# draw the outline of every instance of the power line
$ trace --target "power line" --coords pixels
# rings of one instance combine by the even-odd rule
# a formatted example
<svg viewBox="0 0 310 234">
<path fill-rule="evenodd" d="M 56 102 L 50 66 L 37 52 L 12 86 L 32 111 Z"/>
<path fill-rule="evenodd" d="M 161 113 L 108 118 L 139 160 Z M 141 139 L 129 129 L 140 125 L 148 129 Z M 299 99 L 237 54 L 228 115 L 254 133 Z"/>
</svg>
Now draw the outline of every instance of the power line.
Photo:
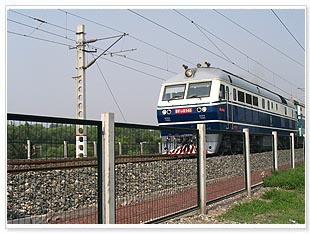
<svg viewBox="0 0 310 234">
<path fill-rule="evenodd" d="M 125 117 L 115 97 L 112 90 L 109 85 L 97 61 L 96 59 L 95 61 L 95 57 L 92 52 L 91 54 L 96 63 L 98 69 L 110 93 L 115 103 L 125 122 L 127 122 Z"/>
<path fill-rule="evenodd" d="M 70 48 L 74 46 L 71 46 L 71 45 L 59 42 L 46 39 L 38 37 L 31 36 L 15 32 L 11 31 L 7 31 L 8 33 L 21 36 L 30 38 L 38 40 L 47 42 L 60 45 L 67 46 Z"/>
<path fill-rule="evenodd" d="M 69 31 L 75 34 L 76 32 L 73 30 L 71 30 L 67 28 L 51 23 L 41 19 L 30 16 L 16 11 L 12 10 L 9 11 L 12 12 L 16 14 L 18 14 L 31 19 L 36 21 L 50 25 L 54 27 L 56 27 L 64 30 Z"/>
<path fill-rule="evenodd" d="M 154 45 L 141 39 L 134 36 L 130 34 L 130 35 L 127 36 L 133 39 L 151 47 L 157 50 L 176 58 L 189 64 L 195 65 L 195 64 L 181 57 L 169 52 Z M 97 25 L 111 30 L 120 33 L 125 33 L 121 31 L 112 27 L 108 26 L 98 22 L 81 16 L 61 9 L 58 10 L 65 13 L 66 13 L 77 18 L 79 18 Z"/>
<path fill-rule="evenodd" d="M 271 10 L 276 17 L 278 19 L 288 32 L 294 39 L 303 50 L 304 52 L 305 50 L 304 48 L 295 37 L 290 31 L 284 23 L 274 11 L 274 10 L 271 9 Z"/>
<path fill-rule="evenodd" d="M 207 51 L 209 51 L 209 50 L 201 46 L 189 39 L 167 28 L 154 21 L 149 19 L 146 17 L 135 12 L 131 10 L 128 10 L 131 12 L 148 21 L 162 28 L 179 37 Z M 227 62 L 231 63 L 232 64 L 242 70 L 260 79 L 270 85 L 275 87 L 285 93 L 289 95 L 291 95 L 291 94 L 282 89 L 281 89 L 277 87 L 273 84 L 259 76 L 249 71 L 237 64 L 228 60 L 225 58 L 213 52 L 210 52 L 213 54 Z"/>
<path fill-rule="evenodd" d="M 162 28 L 171 33 L 177 36 L 202 49 L 222 59 L 231 63 L 229 60 L 217 54 L 210 50 L 209 50 L 202 46 L 187 38 L 178 33 L 177 33 L 170 29 L 148 18 L 132 10 L 129 9 L 127 10 L 138 16 L 156 25 L 161 28 Z"/>
<path fill-rule="evenodd" d="M 213 45 L 215 47 L 221 52 L 224 57 L 232 63 L 234 62 L 218 47 L 211 39 L 211 38 L 208 37 L 201 29 L 199 25 L 194 22 L 194 21 L 190 19 L 186 16 L 180 12 L 174 9 L 172 10 L 174 11 L 188 20 L 203 34 Z"/>
<path fill-rule="evenodd" d="M 72 41 L 76 42 L 75 41 L 75 40 L 61 35 L 56 33 L 51 32 L 46 30 L 40 29 L 38 27 L 34 27 L 30 25 L 19 22 L 11 19 L 7 19 L 7 20 L 16 24 L 17 24 L 27 27 L 32 28 L 36 30 L 41 31 L 45 33 L 53 35 L 59 37 Z M 27 36 L 31 36 L 29 35 L 33 34 L 34 31 L 32 32 Z"/>
<path fill-rule="evenodd" d="M 154 65 L 149 63 L 143 62 L 143 61 L 132 58 L 129 57 L 125 55 L 121 55 L 115 54 L 117 56 L 122 57 L 129 60 L 139 63 L 144 65 L 149 66 L 153 68 L 154 68 L 167 72 L 174 74 L 179 74 L 176 72 L 174 72 L 164 68 L 157 66 Z"/>
<path fill-rule="evenodd" d="M 192 20 L 183 14 L 177 11 L 178 10 L 173 10 L 188 20 L 192 23 L 198 28 L 198 27 L 203 30 L 207 32 L 219 40 L 233 49 L 237 51 L 241 54 L 245 56 L 249 59 L 256 63 L 262 67 L 275 75 L 281 79 L 282 79 L 289 83 L 297 88 L 299 87 L 297 86 L 293 83 L 276 73 L 272 70 L 259 62 L 245 53 L 240 50 L 224 40 L 208 30 L 200 25 L 196 23 Z"/>
<path fill-rule="evenodd" d="M 129 69 L 132 70 L 137 71 L 135 72 L 141 73 L 148 76 L 152 77 L 156 79 L 166 81 L 164 80 L 167 80 L 162 78 L 148 73 L 137 69 L 123 64 L 107 59 L 103 57 L 101 57 L 99 58 L 107 61 L 118 65 Z"/>
<path fill-rule="evenodd" d="M 213 9 L 213 11 L 214 11 L 228 20 L 250 34 L 259 40 L 263 42 L 268 45 L 268 46 L 272 48 L 283 55 L 288 58 L 292 61 L 301 66 L 303 67 L 305 66 L 290 56 L 275 47 L 260 37 L 256 35 L 252 32 L 239 24 L 223 14 L 217 10 Z"/>
</svg>

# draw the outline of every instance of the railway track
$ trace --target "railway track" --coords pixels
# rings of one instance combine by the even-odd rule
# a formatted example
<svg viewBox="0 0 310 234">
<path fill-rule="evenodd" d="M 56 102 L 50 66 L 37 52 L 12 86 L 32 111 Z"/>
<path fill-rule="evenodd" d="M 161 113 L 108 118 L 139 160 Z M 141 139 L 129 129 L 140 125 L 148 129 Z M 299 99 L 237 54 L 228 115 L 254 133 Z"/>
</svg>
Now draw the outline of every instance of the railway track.
<svg viewBox="0 0 310 234">
<path fill-rule="evenodd" d="M 59 158 L 37 159 L 7 159 L 7 173 L 19 173 L 33 171 L 43 171 L 58 170 L 73 169 L 87 167 L 98 167 L 98 157 L 86 157 L 84 158 Z M 172 155 L 155 154 L 151 155 L 136 155 L 132 156 L 124 155 L 115 157 L 115 164 L 132 163 L 137 163 L 150 162 L 164 160 L 170 160 L 187 159 L 196 157 L 196 154 L 180 155 Z"/>
</svg>

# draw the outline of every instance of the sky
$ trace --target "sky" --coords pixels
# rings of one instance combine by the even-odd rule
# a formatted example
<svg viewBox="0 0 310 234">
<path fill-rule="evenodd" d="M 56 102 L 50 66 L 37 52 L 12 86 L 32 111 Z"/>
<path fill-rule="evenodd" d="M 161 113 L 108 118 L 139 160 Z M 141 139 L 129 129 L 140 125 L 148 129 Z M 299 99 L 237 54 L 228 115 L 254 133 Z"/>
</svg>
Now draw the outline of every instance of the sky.
<svg viewBox="0 0 310 234">
<path fill-rule="evenodd" d="M 117 122 L 157 125 L 156 108 L 161 84 L 166 80 L 183 71 L 182 64 L 192 67 L 199 63 L 210 62 L 212 66 L 222 68 L 272 90 L 288 98 L 293 97 L 304 103 L 305 99 L 305 9 L 290 6 L 260 7 L 223 7 L 215 9 L 209 6 L 199 7 L 161 7 L 144 9 L 148 7 L 108 7 L 57 7 L 15 7 L 7 7 L 6 16 L 6 29 L 7 33 L 6 58 L 6 105 L 8 113 L 16 113 L 73 118 L 76 118 L 76 82 L 72 77 L 76 76 L 76 52 L 74 48 L 76 39 L 75 30 L 80 23 L 85 25 L 86 39 L 99 39 L 128 33 L 108 51 L 119 53 L 104 55 L 86 70 L 86 118 L 98 120 L 102 112 L 113 112 Z M 93 50 L 93 46 L 99 48 L 97 53 L 86 53 L 86 64 L 115 42 L 117 38 L 101 40 L 90 44 L 88 50 Z"/>
</svg>

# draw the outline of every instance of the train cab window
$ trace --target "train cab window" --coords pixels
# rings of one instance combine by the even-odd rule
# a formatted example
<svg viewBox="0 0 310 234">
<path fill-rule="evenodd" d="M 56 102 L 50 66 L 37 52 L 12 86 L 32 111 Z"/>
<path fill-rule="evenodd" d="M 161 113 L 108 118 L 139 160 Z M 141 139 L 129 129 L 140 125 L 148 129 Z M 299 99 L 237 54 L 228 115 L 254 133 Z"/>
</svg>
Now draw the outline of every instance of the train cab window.
<svg viewBox="0 0 310 234">
<path fill-rule="evenodd" d="M 268 99 L 267 104 L 267 109 L 270 110 L 270 101 Z"/>
<path fill-rule="evenodd" d="M 220 90 L 219 97 L 221 99 L 225 99 L 225 87 L 222 83 L 220 86 Z"/>
<path fill-rule="evenodd" d="M 265 109 L 265 99 L 262 99 L 262 108 Z"/>
<path fill-rule="evenodd" d="M 258 97 L 254 96 L 253 97 L 253 104 L 254 106 L 258 106 Z"/>
<path fill-rule="evenodd" d="M 172 85 L 166 86 L 164 92 L 162 101 L 168 101 L 173 100 L 182 99 L 184 98 L 185 88 L 185 84 L 180 84 L 182 85 Z"/>
<path fill-rule="evenodd" d="M 236 93 L 236 89 L 234 87 L 233 92 L 233 100 L 236 101 L 236 95 L 237 97 Z"/>
<path fill-rule="evenodd" d="M 251 104 L 252 106 L 252 96 L 250 94 L 246 94 L 246 102 L 247 104 Z"/>
<path fill-rule="evenodd" d="M 277 103 L 275 104 L 276 110 L 278 110 L 278 104 Z"/>
<path fill-rule="evenodd" d="M 287 114 L 287 109 L 288 108 L 284 107 L 285 113 L 286 116 Z"/>
<path fill-rule="evenodd" d="M 230 87 L 226 86 L 226 92 L 225 90 L 226 96 L 226 98 L 229 102 L 230 99 L 229 88 Z"/>
<path fill-rule="evenodd" d="M 243 102 L 244 102 L 244 92 L 240 91 L 238 91 L 238 101 Z"/>
<path fill-rule="evenodd" d="M 207 82 L 191 83 L 190 82 L 187 96 L 187 98 L 192 98 L 209 97 L 210 95 L 211 85 L 211 81 Z"/>
</svg>

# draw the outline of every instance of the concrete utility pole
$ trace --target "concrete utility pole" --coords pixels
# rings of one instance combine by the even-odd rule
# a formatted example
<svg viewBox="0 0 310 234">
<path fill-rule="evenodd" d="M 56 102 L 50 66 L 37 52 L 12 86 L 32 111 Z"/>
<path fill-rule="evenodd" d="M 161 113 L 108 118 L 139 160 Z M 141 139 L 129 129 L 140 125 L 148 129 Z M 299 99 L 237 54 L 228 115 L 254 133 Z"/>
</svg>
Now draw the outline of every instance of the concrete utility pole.
<svg viewBox="0 0 310 234">
<path fill-rule="evenodd" d="M 86 94 L 85 71 L 85 40 L 84 25 L 78 25 L 76 34 L 77 36 L 77 73 L 76 82 L 77 80 L 76 87 L 76 111 L 77 119 L 86 119 Z M 87 157 L 87 126 L 83 125 L 76 125 L 76 158 L 83 157 Z"/>
<path fill-rule="evenodd" d="M 85 34 L 84 30 L 85 26 L 81 24 L 82 25 L 78 25 L 76 34 L 77 36 L 76 48 L 77 50 L 77 76 L 75 77 L 76 81 L 76 111 L 77 119 L 86 119 L 86 88 L 85 75 L 85 71 L 91 66 L 103 55 L 119 41 L 128 34 L 123 34 L 118 36 L 96 39 L 85 40 Z M 93 43 L 99 40 L 111 39 L 112 38 L 119 38 L 114 42 L 98 56 L 86 65 L 85 64 L 85 52 L 97 52 L 97 50 L 91 51 L 85 50 L 85 44 Z M 87 157 L 87 126 L 83 125 L 76 125 L 76 158 L 83 157 Z M 119 52 L 125 52 L 124 50 Z"/>
</svg>

